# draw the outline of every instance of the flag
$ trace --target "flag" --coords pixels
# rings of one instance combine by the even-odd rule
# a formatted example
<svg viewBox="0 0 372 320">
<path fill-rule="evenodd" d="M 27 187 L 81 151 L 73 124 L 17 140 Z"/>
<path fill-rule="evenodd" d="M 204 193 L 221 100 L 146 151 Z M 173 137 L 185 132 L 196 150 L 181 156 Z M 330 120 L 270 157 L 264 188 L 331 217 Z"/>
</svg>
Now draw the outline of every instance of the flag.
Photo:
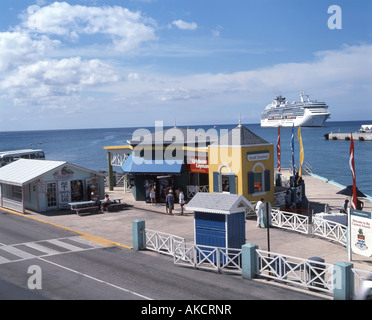
<svg viewBox="0 0 372 320">
<path fill-rule="evenodd" d="M 280 143 L 280 126 L 278 126 L 278 130 L 277 147 L 277 156 L 278 160 L 277 169 L 279 173 L 281 170 L 281 160 Z"/>
<path fill-rule="evenodd" d="M 350 142 L 351 140 L 350 147 L 349 161 L 350 169 L 352 174 L 353 184 L 353 195 L 351 201 L 351 208 L 355 210 L 356 208 L 357 210 L 357 201 L 356 182 L 355 168 L 354 153 L 354 143 L 352 134 L 351 132 L 351 137 Z"/>
<path fill-rule="evenodd" d="M 292 127 L 291 140 L 291 146 L 292 162 L 292 172 L 294 176 L 295 174 L 295 170 L 294 153 L 294 123 Z"/>
<path fill-rule="evenodd" d="M 299 175 L 301 178 L 302 174 L 302 167 L 304 159 L 304 152 L 302 139 L 301 134 L 301 126 L 299 126 L 298 131 L 298 135 L 297 135 L 299 143 L 300 143 L 300 153 L 299 170 Z"/>
</svg>

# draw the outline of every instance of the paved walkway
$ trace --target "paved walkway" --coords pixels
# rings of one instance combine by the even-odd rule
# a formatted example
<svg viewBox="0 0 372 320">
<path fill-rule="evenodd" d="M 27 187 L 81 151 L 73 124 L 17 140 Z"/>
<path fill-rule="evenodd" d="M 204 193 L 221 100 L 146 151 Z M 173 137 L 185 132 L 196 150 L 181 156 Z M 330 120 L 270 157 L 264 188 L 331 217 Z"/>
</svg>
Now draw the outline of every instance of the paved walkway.
<svg viewBox="0 0 372 320">
<path fill-rule="evenodd" d="M 130 247 L 132 246 L 132 221 L 138 219 L 146 220 L 146 228 L 179 236 L 184 238 L 189 242 L 194 243 L 194 226 L 193 213 L 189 212 L 181 216 L 179 205 L 175 205 L 174 215 L 165 215 L 165 205 L 161 204 L 152 205 L 144 202 L 135 202 L 131 193 L 124 194 L 123 188 L 115 188 L 115 191 L 108 191 L 109 197 L 122 197 L 128 206 L 125 210 L 117 212 L 106 212 L 102 214 L 96 214 L 81 216 L 67 212 L 53 212 L 45 214 L 30 213 L 31 217 L 98 237 L 109 240 L 108 243 L 112 242 Z M 349 261 L 345 247 L 332 241 L 313 236 L 305 235 L 276 228 L 270 228 L 270 243 L 271 251 L 278 253 L 306 259 L 315 256 L 323 258 L 326 263 L 335 263 L 341 261 Z M 335 194 L 341 189 L 336 186 L 311 176 L 305 176 L 306 194 L 311 206 L 315 205 L 323 207 L 327 203 L 333 210 L 338 210 L 346 197 Z M 267 249 L 267 229 L 256 228 L 256 222 L 254 218 L 247 218 L 246 223 L 246 235 L 247 243 L 257 244 L 263 250 Z M 363 270 L 372 271 L 372 259 L 353 254 L 354 267 Z M 366 201 L 365 208 L 369 211 L 372 207 L 372 203 Z"/>
</svg>

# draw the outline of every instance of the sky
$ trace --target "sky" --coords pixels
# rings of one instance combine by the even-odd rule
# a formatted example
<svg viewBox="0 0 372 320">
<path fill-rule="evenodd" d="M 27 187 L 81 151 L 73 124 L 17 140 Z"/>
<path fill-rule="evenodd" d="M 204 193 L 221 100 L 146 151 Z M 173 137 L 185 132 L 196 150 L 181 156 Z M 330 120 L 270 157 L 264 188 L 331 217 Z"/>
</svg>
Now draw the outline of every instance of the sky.
<svg viewBox="0 0 372 320">
<path fill-rule="evenodd" d="M 311 98 L 327 102 L 332 121 L 357 120 L 372 120 L 372 0 L 117 0 L 75 0 L 59 1 L 37 0 L 0 0 L 0 131 L 154 126 L 155 121 L 163 121 L 164 125 L 213 125 L 238 123 L 240 116 L 243 123 L 259 123 L 261 112 L 278 95 L 283 95 L 290 101 L 298 101 L 300 92 L 308 93 Z M 337 6 L 337 11 L 331 10 L 333 5 Z"/>
</svg>

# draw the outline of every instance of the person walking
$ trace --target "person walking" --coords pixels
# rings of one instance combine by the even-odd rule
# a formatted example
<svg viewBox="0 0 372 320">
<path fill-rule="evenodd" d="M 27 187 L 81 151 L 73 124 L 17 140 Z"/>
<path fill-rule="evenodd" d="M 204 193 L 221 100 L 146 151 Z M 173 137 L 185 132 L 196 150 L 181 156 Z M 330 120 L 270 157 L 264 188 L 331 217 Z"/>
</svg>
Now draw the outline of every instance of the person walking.
<svg viewBox="0 0 372 320">
<path fill-rule="evenodd" d="M 166 203 L 168 207 L 169 215 L 173 215 L 172 211 L 174 208 L 174 197 L 173 192 L 171 189 L 166 197 Z"/>
<path fill-rule="evenodd" d="M 264 206 L 264 201 L 263 203 L 264 199 L 262 197 L 256 204 L 255 209 L 257 216 L 257 223 L 256 227 L 260 228 L 261 226 L 261 218 L 262 210 Z"/>
<path fill-rule="evenodd" d="M 185 199 L 184 194 L 181 188 L 177 189 L 179 190 L 179 202 L 181 209 L 181 215 L 183 215 L 184 209 Z"/>
</svg>

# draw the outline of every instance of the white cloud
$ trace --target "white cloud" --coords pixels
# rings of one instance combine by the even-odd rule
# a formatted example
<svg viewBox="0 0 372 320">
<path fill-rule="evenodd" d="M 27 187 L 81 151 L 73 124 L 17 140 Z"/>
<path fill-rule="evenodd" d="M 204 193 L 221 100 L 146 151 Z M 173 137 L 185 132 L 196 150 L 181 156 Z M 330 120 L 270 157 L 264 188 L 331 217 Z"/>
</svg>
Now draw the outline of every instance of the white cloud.
<svg viewBox="0 0 372 320">
<path fill-rule="evenodd" d="M 39 33 L 58 36 L 66 38 L 75 41 L 82 35 L 92 35 L 101 34 L 105 35 L 109 38 L 113 48 L 121 52 L 126 52 L 138 48 L 142 43 L 155 40 L 154 21 L 143 17 L 140 12 L 133 12 L 127 9 L 118 6 L 92 7 L 77 5 L 71 5 L 65 2 L 54 2 L 54 3 L 36 10 L 35 6 L 29 7 L 26 14 L 23 17 L 23 27 Z"/>
<path fill-rule="evenodd" d="M 21 31 L 9 32 L 0 32 L 0 71 L 5 71 L 17 66 L 20 64 L 32 62 L 36 60 L 41 56 L 45 54 L 45 52 L 59 45 L 59 41 L 53 41 L 49 39 L 45 36 L 41 36 L 36 39 L 32 39 L 29 34 L 20 30 Z"/>
<path fill-rule="evenodd" d="M 251 122 L 257 122 L 264 107 L 278 94 L 283 94 L 289 101 L 298 100 L 300 92 L 305 91 L 312 98 L 325 101 L 330 104 L 333 119 L 342 119 L 342 112 L 352 119 L 372 118 L 372 110 L 365 110 L 365 101 L 372 101 L 372 78 L 370 74 L 372 67 L 372 45 L 346 46 L 338 50 L 326 51 L 315 53 L 313 61 L 298 63 L 284 63 L 260 69 L 243 71 L 231 73 L 216 73 L 196 74 L 184 76 L 170 76 L 165 74 L 147 75 L 121 84 L 112 91 L 115 96 L 115 100 L 124 104 L 138 105 L 141 113 L 147 110 L 152 110 L 151 117 L 168 108 L 174 112 L 161 112 L 163 118 L 169 116 L 169 122 L 179 112 L 187 113 L 181 118 L 186 122 L 194 122 L 193 112 L 204 110 L 208 117 L 215 117 L 219 112 L 235 119 L 239 112 L 246 114 Z M 358 92 L 357 97 L 353 92 Z M 224 121 L 230 121 L 227 117 Z"/>
<path fill-rule="evenodd" d="M 197 27 L 197 23 L 193 22 L 189 23 L 182 20 L 176 20 L 172 22 L 172 26 L 173 25 L 180 29 L 185 30 L 196 30 L 198 26 Z"/>
<path fill-rule="evenodd" d="M 119 80 L 119 75 L 111 66 L 95 59 L 87 61 L 82 60 L 79 56 L 75 58 L 71 58 L 59 60 L 44 60 L 31 64 L 21 66 L 12 72 L 0 82 L 0 88 L 7 91 L 8 97 L 13 99 L 17 104 L 24 105 L 42 105 L 44 100 L 50 102 L 52 97 L 55 99 L 54 103 L 58 104 L 59 97 L 67 97 L 73 95 L 82 90 L 90 87 L 117 81 Z"/>
</svg>

